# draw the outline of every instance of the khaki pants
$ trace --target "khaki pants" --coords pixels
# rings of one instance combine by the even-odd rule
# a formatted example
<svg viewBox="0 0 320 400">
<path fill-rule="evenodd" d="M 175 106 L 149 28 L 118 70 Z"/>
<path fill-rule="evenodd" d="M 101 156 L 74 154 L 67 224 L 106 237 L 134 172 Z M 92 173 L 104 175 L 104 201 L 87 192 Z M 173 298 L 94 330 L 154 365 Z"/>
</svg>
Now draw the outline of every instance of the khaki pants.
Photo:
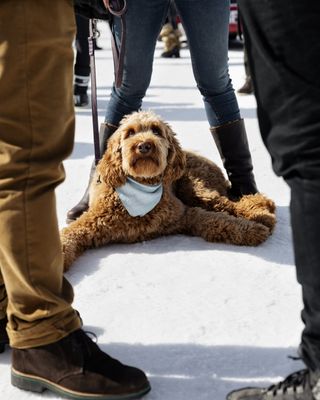
<svg viewBox="0 0 320 400">
<path fill-rule="evenodd" d="M 72 307 L 73 289 L 63 276 L 63 262 L 56 213 L 54 189 L 64 178 L 62 160 L 70 154 L 73 145 L 74 131 L 74 115 L 72 93 L 73 52 L 72 46 L 75 30 L 72 0 L 1 0 L 0 5 L 0 272 L 0 318 L 8 315 L 8 330 L 11 346 L 18 348 L 28 348 L 55 342 L 80 327 L 80 321 Z"/>
</svg>

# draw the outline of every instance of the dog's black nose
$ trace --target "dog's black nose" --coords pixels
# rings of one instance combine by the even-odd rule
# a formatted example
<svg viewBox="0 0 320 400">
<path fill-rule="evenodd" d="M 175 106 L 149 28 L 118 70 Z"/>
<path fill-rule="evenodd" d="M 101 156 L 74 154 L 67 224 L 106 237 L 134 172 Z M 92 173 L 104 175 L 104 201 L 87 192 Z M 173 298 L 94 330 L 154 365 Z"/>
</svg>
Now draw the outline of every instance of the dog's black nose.
<svg viewBox="0 0 320 400">
<path fill-rule="evenodd" d="M 152 148 L 152 144 L 149 142 L 141 142 L 140 144 L 139 142 L 138 148 L 139 152 L 144 154 L 150 152 Z"/>
</svg>

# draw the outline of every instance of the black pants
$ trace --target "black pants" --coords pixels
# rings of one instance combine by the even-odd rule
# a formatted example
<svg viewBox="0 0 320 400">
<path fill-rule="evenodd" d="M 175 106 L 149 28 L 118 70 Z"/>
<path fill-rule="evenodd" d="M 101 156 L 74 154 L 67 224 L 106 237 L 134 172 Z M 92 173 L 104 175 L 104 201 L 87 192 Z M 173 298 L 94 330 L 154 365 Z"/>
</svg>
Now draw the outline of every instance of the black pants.
<svg viewBox="0 0 320 400">
<path fill-rule="evenodd" d="M 177 18 L 177 13 L 178 15 L 177 9 L 173 0 L 171 0 L 168 13 L 168 22 L 171 23 L 172 26 L 174 30 L 178 29 Z"/>
<path fill-rule="evenodd" d="M 302 336 L 301 349 L 304 362 L 311 370 L 320 369 L 320 72 L 319 68 L 320 48 L 320 1 L 307 0 L 238 0 L 243 20 L 246 43 L 258 107 L 258 115 L 261 133 L 265 144 L 270 153 L 276 174 L 282 176 L 291 187 L 291 215 L 298 282 L 302 285 L 304 307 L 302 316 L 305 326 Z"/>
<path fill-rule="evenodd" d="M 77 28 L 76 39 L 76 58 L 74 68 L 76 91 L 77 94 L 86 93 L 88 84 L 83 86 L 82 79 L 90 76 L 90 66 L 89 47 L 88 43 L 89 31 L 89 19 L 76 14 L 76 24 Z M 89 80 L 87 78 L 86 82 Z"/>
</svg>

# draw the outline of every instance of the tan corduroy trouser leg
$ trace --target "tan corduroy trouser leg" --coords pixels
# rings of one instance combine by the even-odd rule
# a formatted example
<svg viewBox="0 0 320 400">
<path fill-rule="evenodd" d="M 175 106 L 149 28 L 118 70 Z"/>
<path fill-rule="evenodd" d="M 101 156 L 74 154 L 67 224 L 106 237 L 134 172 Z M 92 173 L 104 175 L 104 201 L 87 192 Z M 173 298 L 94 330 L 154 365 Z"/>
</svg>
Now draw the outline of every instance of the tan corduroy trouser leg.
<svg viewBox="0 0 320 400">
<path fill-rule="evenodd" d="M 71 306 L 73 298 L 73 288 L 63 277 L 63 262 L 56 213 L 54 189 L 64 178 L 62 161 L 72 150 L 74 131 L 74 115 L 72 97 L 73 41 L 75 29 L 72 0 L 0 0 L 0 268 L 8 298 L 7 315 L 9 320 L 8 329 L 11 346 L 18 348 L 29 348 L 55 342 L 80 327 L 79 318 Z"/>
</svg>

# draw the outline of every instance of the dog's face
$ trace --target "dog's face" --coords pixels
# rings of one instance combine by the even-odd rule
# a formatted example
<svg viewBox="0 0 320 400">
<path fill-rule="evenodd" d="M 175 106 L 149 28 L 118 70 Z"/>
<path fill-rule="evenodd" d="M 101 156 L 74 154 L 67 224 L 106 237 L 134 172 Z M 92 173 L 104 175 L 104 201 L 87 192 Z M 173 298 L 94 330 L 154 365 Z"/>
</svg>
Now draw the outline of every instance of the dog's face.
<svg viewBox="0 0 320 400">
<path fill-rule="evenodd" d="M 136 179 L 145 181 L 147 183 L 153 183 L 160 180 L 166 181 L 172 181 L 178 179 L 181 175 L 185 166 L 185 156 L 170 127 L 152 112 L 136 112 L 127 116 L 122 120 L 118 129 L 108 141 L 106 152 L 99 165 L 100 174 L 115 187 L 122 185 L 125 181 L 126 176 L 130 176 Z"/>
<path fill-rule="evenodd" d="M 167 159 L 170 145 L 167 139 L 168 129 L 162 121 L 146 113 L 136 113 L 126 118 L 120 128 L 121 132 L 122 166 L 126 175 L 130 175 L 134 178 L 152 178 L 161 175 L 164 171 L 167 165 Z"/>
</svg>

